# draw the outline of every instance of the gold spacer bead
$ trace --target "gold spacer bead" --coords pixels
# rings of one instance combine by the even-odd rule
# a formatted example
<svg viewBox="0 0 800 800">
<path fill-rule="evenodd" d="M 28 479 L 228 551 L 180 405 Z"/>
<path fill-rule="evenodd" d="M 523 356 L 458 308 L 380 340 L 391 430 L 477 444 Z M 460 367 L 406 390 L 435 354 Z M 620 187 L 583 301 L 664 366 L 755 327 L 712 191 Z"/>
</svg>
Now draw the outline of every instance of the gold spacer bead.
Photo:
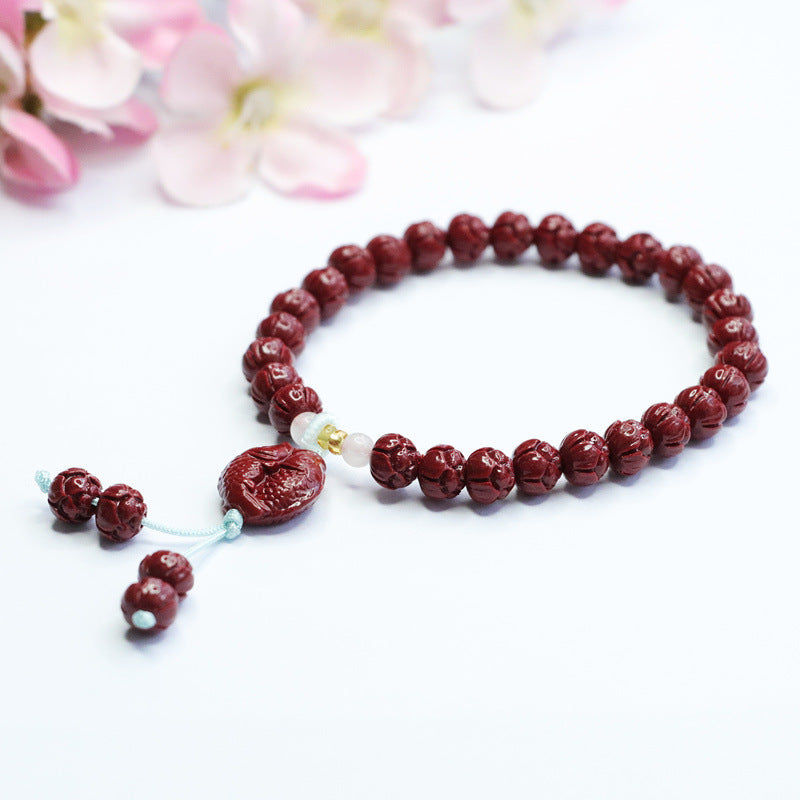
<svg viewBox="0 0 800 800">
<path fill-rule="evenodd" d="M 318 445 L 324 450 L 329 450 L 330 437 L 337 431 L 336 426 L 328 423 L 320 432 L 317 439 Z"/>
<path fill-rule="evenodd" d="M 342 451 L 342 445 L 348 434 L 342 430 L 337 430 L 329 436 L 329 446 L 328 448 L 331 453 L 335 455 L 341 455 Z"/>
</svg>

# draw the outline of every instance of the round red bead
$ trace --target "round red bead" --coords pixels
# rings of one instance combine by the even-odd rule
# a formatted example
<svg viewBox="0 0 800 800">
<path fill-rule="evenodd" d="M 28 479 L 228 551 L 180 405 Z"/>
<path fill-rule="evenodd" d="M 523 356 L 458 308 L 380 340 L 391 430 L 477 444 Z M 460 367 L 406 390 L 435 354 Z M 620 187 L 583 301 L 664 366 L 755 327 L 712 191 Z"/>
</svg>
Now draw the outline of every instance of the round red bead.
<svg viewBox="0 0 800 800">
<path fill-rule="evenodd" d="M 378 284 L 382 286 L 391 286 L 400 282 L 411 270 L 411 251 L 404 240 L 390 235 L 379 235 L 368 243 L 367 248 L 372 255 L 376 265 Z"/>
<path fill-rule="evenodd" d="M 447 245 L 447 236 L 445 232 L 428 220 L 410 225 L 404 233 L 404 239 L 411 253 L 413 269 L 418 272 L 425 273 L 432 271 L 440 264 L 446 253 Z"/>
<path fill-rule="evenodd" d="M 171 584 L 156 577 L 148 577 L 128 587 L 123 596 L 121 603 L 121 610 L 126 621 L 133 627 L 137 627 L 134 623 L 134 614 L 138 611 L 150 612 L 155 617 L 155 625 L 148 630 L 157 631 L 163 630 L 170 626 L 176 617 L 179 605 L 179 599 L 178 594 Z"/>
<path fill-rule="evenodd" d="M 744 410 L 748 402 L 750 394 L 750 387 L 744 374 L 735 366 L 722 364 L 710 367 L 701 378 L 700 384 L 716 391 L 725 405 L 728 418 L 733 418 Z"/>
<path fill-rule="evenodd" d="M 725 364 L 737 367 L 745 376 L 752 391 L 763 383 L 768 373 L 768 361 L 755 342 L 744 341 L 746 342 L 732 342 L 724 346 L 717 355 L 717 364 Z"/>
<path fill-rule="evenodd" d="M 636 284 L 648 281 L 656 271 L 659 258 L 662 252 L 661 243 L 648 233 L 637 233 L 620 243 L 617 249 L 617 263 L 621 270 L 623 278 L 626 282 Z"/>
<path fill-rule="evenodd" d="M 147 513 L 147 507 L 140 492 L 124 484 L 115 484 L 105 489 L 100 495 L 96 509 L 95 522 L 101 534 L 108 539 L 117 543 L 127 541 L 134 537 L 142 529 L 142 522 Z"/>
<path fill-rule="evenodd" d="M 576 242 L 576 250 L 582 270 L 585 274 L 596 276 L 604 275 L 615 263 L 618 244 L 617 232 L 612 228 L 604 223 L 596 222 L 587 226 L 578 236 Z"/>
<path fill-rule="evenodd" d="M 460 214 L 453 218 L 449 226 L 447 234 L 447 242 L 451 249 L 454 258 L 457 262 L 468 263 L 477 261 L 483 253 L 489 242 L 489 230 L 485 223 L 478 217 L 467 214 Z"/>
<path fill-rule="evenodd" d="M 715 322 L 708 336 L 707 342 L 710 352 L 714 355 L 728 343 L 745 341 L 758 342 L 758 334 L 750 321 L 743 317 L 727 317 Z"/>
<path fill-rule="evenodd" d="M 490 231 L 490 241 L 498 259 L 505 261 L 511 261 L 522 255 L 533 243 L 535 236 L 535 231 L 527 217 L 522 214 L 509 211 L 500 214 Z"/>
<path fill-rule="evenodd" d="M 561 465 L 561 460 L 558 450 L 546 442 L 536 439 L 529 439 L 518 446 L 514 452 L 513 463 L 516 484 L 520 492 L 527 495 L 536 496 L 545 494 L 553 489 L 562 474 Z"/>
<path fill-rule="evenodd" d="M 306 334 L 309 334 L 318 327 L 321 317 L 320 307 L 315 297 L 309 292 L 301 288 L 294 288 L 279 294 L 273 299 L 271 306 L 271 313 L 283 311 L 291 314 L 299 319 L 305 330 Z"/>
<path fill-rule="evenodd" d="M 260 338 L 277 338 L 281 340 L 296 354 L 301 353 L 305 345 L 305 329 L 301 321 L 293 315 L 287 312 L 273 312 L 259 323 L 256 335 Z"/>
<path fill-rule="evenodd" d="M 682 284 L 682 291 L 689 305 L 694 311 L 699 313 L 702 309 L 705 302 L 711 294 L 719 289 L 729 289 L 733 286 L 731 277 L 725 269 L 715 264 L 701 264 L 692 267 L 687 273 Z"/>
<path fill-rule="evenodd" d="M 243 356 L 242 363 L 243 372 L 247 380 L 251 381 L 257 372 L 268 364 L 275 362 L 293 364 L 293 356 L 291 351 L 283 341 L 274 337 L 261 337 L 252 342 Z"/>
<path fill-rule="evenodd" d="M 635 420 L 615 421 L 606 431 L 604 437 L 608 445 L 611 468 L 618 474 L 622 476 L 631 476 L 636 474 L 644 468 L 649 462 L 653 453 L 654 446 L 652 437 L 649 431 L 641 422 Z"/>
<path fill-rule="evenodd" d="M 729 317 L 742 317 L 752 321 L 753 315 L 751 304 L 746 296 L 734 294 L 730 289 L 723 288 L 712 292 L 705 301 L 702 308 L 702 315 L 705 325 L 710 328 L 719 320 Z"/>
<path fill-rule="evenodd" d="M 727 411 L 724 403 L 716 391 L 702 385 L 685 388 L 675 399 L 675 404 L 685 411 L 691 422 L 691 434 L 693 440 L 704 440 L 712 437 L 720 431 L 727 416 Z"/>
<path fill-rule="evenodd" d="M 660 252 L 656 260 L 659 280 L 668 298 L 673 300 L 680 297 L 683 280 L 690 269 L 703 263 L 702 258 L 697 249 L 687 246 L 677 245 Z"/>
<path fill-rule="evenodd" d="M 322 320 L 332 318 L 345 304 L 349 296 L 349 291 L 346 277 L 334 267 L 326 267 L 309 272 L 303 282 L 303 288 L 315 297 L 319 305 Z"/>
<path fill-rule="evenodd" d="M 81 468 L 71 468 L 61 472 L 53 479 L 48 492 L 48 503 L 53 514 L 61 521 L 76 524 L 88 521 L 95 513 L 95 507 L 93 501 L 98 498 L 102 490 L 100 482 L 97 478 Z"/>
<path fill-rule="evenodd" d="M 583 429 L 579 429 L 567 435 L 562 442 L 559 451 L 563 473 L 566 479 L 575 486 L 588 486 L 597 483 L 609 469 L 609 448 L 604 439 L 596 433 Z"/>
<path fill-rule="evenodd" d="M 139 566 L 139 581 L 149 577 L 157 578 L 171 585 L 179 595 L 184 595 L 194 587 L 194 579 L 192 565 L 186 557 L 178 553 L 161 549 L 144 557 Z"/>
<path fill-rule="evenodd" d="M 535 242 L 541 261 L 547 265 L 558 265 L 565 261 L 574 253 L 578 234 L 571 222 L 563 216 L 558 214 L 552 214 L 543 218 L 535 232 Z"/>
<path fill-rule="evenodd" d="M 392 490 L 407 487 L 417 478 L 421 455 L 410 439 L 398 434 L 385 434 L 376 441 L 371 454 L 370 463 L 370 468 L 372 476 L 377 483 L 383 487 Z"/>
<path fill-rule="evenodd" d="M 482 504 L 487 505 L 507 497 L 515 485 L 513 462 L 509 457 L 499 450 L 488 447 L 474 451 L 468 458 L 465 467 L 465 475 L 467 490 L 473 501 Z"/>
<path fill-rule="evenodd" d="M 429 498 L 438 500 L 455 498 L 463 489 L 465 485 L 465 466 L 466 460 L 463 454 L 452 446 L 446 445 L 440 445 L 430 449 L 420 460 L 418 470 L 418 479 L 422 492 Z"/>
<path fill-rule="evenodd" d="M 691 423 L 686 413 L 679 406 L 669 403 L 659 403 L 653 405 L 646 410 L 641 421 L 650 432 L 653 442 L 654 454 L 663 457 L 671 457 L 680 454 L 691 437 Z"/>
<path fill-rule="evenodd" d="M 268 413 L 271 425 L 281 434 L 289 434 L 292 422 L 297 415 L 306 412 L 322 413 L 323 408 L 319 396 L 313 389 L 300 383 L 296 383 L 284 386 L 275 392 L 270 403 Z"/>
<path fill-rule="evenodd" d="M 276 362 L 268 364 L 256 373 L 250 385 L 250 394 L 259 410 L 264 414 L 268 414 L 271 400 L 277 391 L 285 386 L 289 386 L 298 383 L 302 383 L 299 375 L 292 365 Z"/>
<path fill-rule="evenodd" d="M 375 262 L 369 251 L 356 245 L 346 245 L 335 249 L 329 258 L 328 265 L 335 268 L 345 276 L 349 290 L 353 293 L 361 291 L 374 285 L 377 276 Z"/>
</svg>

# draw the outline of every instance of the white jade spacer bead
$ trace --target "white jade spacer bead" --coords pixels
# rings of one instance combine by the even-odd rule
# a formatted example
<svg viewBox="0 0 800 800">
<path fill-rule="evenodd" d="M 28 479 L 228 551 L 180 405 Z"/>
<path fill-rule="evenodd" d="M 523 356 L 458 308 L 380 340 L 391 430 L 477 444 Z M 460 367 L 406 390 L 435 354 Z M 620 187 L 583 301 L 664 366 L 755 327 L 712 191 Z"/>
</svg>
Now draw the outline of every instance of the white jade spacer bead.
<svg viewBox="0 0 800 800">
<path fill-rule="evenodd" d="M 326 453 L 319 445 L 317 440 L 323 429 L 329 425 L 336 425 L 335 419 L 331 414 L 323 413 L 304 412 L 293 420 L 291 428 L 291 434 L 298 447 L 323 455 Z M 300 435 L 295 437 L 295 425 L 297 421 L 297 431 Z"/>
<path fill-rule="evenodd" d="M 356 432 L 347 435 L 342 444 L 342 457 L 347 464 L 354 467 L 364 467 L 369 463 L 374 443 L 372 439 L 364 433 Z"/>
</svg>

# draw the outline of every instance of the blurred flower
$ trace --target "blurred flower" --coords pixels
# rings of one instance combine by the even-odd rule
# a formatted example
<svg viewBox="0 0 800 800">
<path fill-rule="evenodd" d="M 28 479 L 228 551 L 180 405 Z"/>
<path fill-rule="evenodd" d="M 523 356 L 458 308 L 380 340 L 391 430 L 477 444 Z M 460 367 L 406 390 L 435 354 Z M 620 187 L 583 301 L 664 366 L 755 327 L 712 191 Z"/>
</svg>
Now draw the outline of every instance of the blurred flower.
<svg viewBox="0 0 800 800">
<path fill-rule="evenodd" d="M 456 21 L 477 21 L 477 27 L 472 43 L 470 58 L 471 79 L 477 96 L 485 104 L 496 109 L 510 109 L 522 106 L 534 99 L 541 86 L 543 76 L 545 47 L 559 34 L 570 26 L 583 13 L 592 9 L 613 8 L 621 5 L 627 0 L 449 0 L 448 10 Z"/>
<path fill-rule="evenodd" d="M 138 85 L 145 66 L 161 66 L 181 37 L 198 24 L 202 16 L 196 0 L 29 0 L 25 5 L 39 13 L 39 27 L 29 51 L 31 69 L 37 83 L 46 91 L 69 103 L 89 109 L 113 108 L 127 101 Z"/>
<path fill-rule="evenodd" d="M 166 107 L 189 118 L 160 133 L 154 143 L 157 167 L 162 187 L 172 199 L 186 204 L 205 205 L 229 202 L 247 193 L 255 173 L 280 192 L 330 198 L 353 192 L 362 185 L 366 162 L 349 139 L 330 126 L 366 123 L 381 111 L 381 77 L 363 69 L 363 63 L 323 47 L 300 8 L 288 0 L 231 0 L 229 7 L 230 27 L 241 48 L 224 32 L 211 26 L 188 35 L 166 67 L 160 91 Z"/>
<path fill-rule="evenodd" d="M 319 46 L 334 64 L 347 60 L 380 76 L 383 87 L 380 99 L 381 112 L 393 116 L 406 115 L 414 109 L 428 85 L 430 78 L 430 61 L 421 35 L 427 27 L 442 25 L 447 21 L 446 0 L 301 0 L 301 4 L 320 22 L 324 43 Z"/>
</svg>

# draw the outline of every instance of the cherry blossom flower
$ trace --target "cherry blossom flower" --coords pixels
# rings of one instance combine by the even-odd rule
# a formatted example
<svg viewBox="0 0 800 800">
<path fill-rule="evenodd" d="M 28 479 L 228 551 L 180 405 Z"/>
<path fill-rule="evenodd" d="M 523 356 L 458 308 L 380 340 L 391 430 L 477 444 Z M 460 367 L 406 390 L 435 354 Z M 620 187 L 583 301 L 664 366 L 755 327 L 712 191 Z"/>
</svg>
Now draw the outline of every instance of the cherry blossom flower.
<svg viewBox="0 0 800 800">
<path fill-rule="evenodd" d="M 229 23 L 236 41 L 220 29 L 208 27 L 188 34 L 166 67 L 160 91 L 166 107 L 185 116 L 183 120 L 155 137 L 154 148 L 161 185 L 169 197 L 185 204 L 206 205 L 229 202 L 244 196 L 256 174 L 279 192 L 329 198 L 350 193 L 362 186 L 366 163 L 351 141 L 335 128 L 366 123 L 382 111 L 383 85 L 376 73 L 365 70 L 361 59 L 319 45 L 320 41 L 299 7 L 288 0 L 230 0 Z"/>
<path fill-rule="evenodd" d="M 363 68 L 380 76 L 383 86 L 381 112 L 391 116 L 405 116 L 416 107 L 430 80 L 430 62 L 422 37 L 427 28 L 444 24 L 448 19 L 445 0 L 300 0 L 303 7 L 317 19 L 324 34 L 325 42 L 323 46 L 329 52 L 332 63 L 345 58 L 363 63 Z"/>
<path fill-rule="evenodd" d="M 145 67 L 163 65 L 180 38 L 199 23 L 202 16 L 196 0 L 28 0 L 26 6 L 40 11 L 41 27 L 30 46 L 29 55 L 31 68 L 36 81 L 45 91 L 71 104 L 88 109 L 105 109 L 119 106 L 130 98 L 138 85 Z"/>
<path fill-rule="evenodd" d="M 559 34 L 571 25 L 581 14 L 593 9 L 614 8 L 623 4 L 626 0 L 449 0 L 448 10 L 456 21 L 474 21 L 478 23 L 471 47 L 470 70 L 472 82 L 478 98 L 488 106 L 499 109 L 513 109 L 528 103 L 536 96 L 542 83 L 545 47 Z"/>
</svg>

